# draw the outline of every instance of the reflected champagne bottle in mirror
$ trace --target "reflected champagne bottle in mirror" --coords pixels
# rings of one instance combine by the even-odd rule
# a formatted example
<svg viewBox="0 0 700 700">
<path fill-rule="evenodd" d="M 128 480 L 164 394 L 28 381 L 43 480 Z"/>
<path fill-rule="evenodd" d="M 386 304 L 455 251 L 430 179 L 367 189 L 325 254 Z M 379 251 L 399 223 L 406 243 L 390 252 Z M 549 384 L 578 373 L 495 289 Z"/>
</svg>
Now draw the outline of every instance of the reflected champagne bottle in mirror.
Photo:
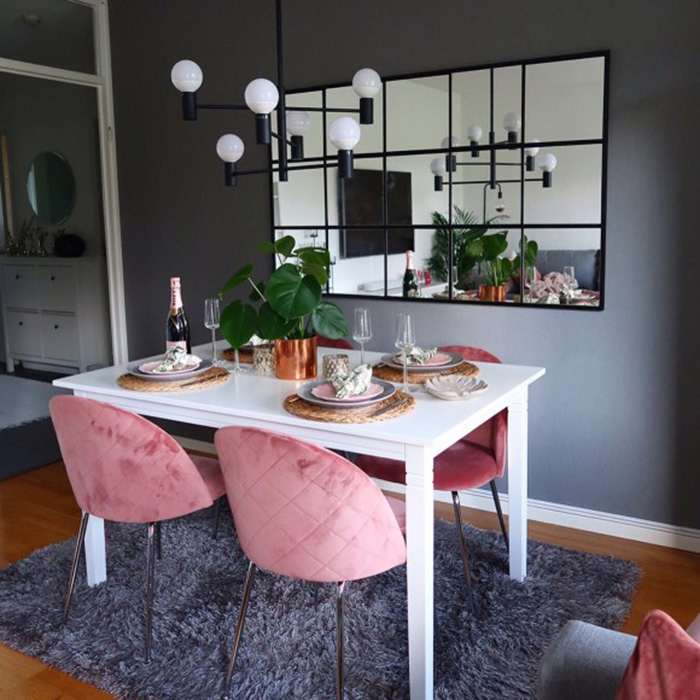
<svg viewBox="0 0 700 700">
<path fill-rule="evenodd" d="M 409 250 L 406 253 L 406 268 L 403 279 L 403 297 L 421 297 L 417 276 L 413 264 L 413 251 Z"/>
<path fill-rule="evenodd" d="M 187 353 L 191 353 L 190 331 L 188 321 L 184 309 L 182 301 L 181 285 L 179 277 L 174 277 L 170 279 L 171 294 L 170 309 L 167 320 L 166 327 L 166 349 L 177 347 L 182 347 Z"/>
</svg>

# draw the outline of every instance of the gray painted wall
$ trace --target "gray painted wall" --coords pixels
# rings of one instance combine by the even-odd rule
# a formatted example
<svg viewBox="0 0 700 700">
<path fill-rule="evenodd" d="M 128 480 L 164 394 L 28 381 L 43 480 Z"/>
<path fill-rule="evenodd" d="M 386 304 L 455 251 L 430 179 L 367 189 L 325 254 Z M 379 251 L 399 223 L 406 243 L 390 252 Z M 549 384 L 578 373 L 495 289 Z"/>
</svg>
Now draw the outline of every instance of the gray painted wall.
<svg viewBox="0 0 700 700">
<path fill-rule="evenodd" d="M 685 0 L 668 3 L 634 0 L 549 0 L 536 3 L 397 0 L 371 1 L 285 0 L 286 81 L 290 88 L 349 80 L 356 69 L 368 65 L 387 75 L 608 48 L 612 51 L 606 309 L 598 314 L 467 306 L 410 305 L 422 340 L 438 343 L 457 342 L 485 347 L 507 362 L 545 366 L 548 375 L 531 390 L 530 492 L 533 498 L 700 528 L 698 450 L 694 435 L 698 386 L 695 294 L 698 252 L 693 201 L 699 174 L 693 147 L 699 121 L 698 82 L 697 3 Z M 235 191 L 225 191 L 213 145 L 220 134 L 231 129 L 253 144 L 253 121 L 246 113 L 205 114 L 197 124 L 181 122 L 178 95 L 169 83 L 170 66 L 181 57 L 198 60 L 206 75 L 201 97 L 213 101 L 239 101 L 250 78 L 274 74 L 274 2 L 238 3 L 174 0 L 167 4 L 122 0 L 111 5 L 112 35 L 128 321 L 132 357 L 161 350 L 169 274 L 181 274 L 195 340 L 204 342 L 207 334 L 201 326 L 203 302 L 235 268 L 252 259 L 265 263 L 254 251 L 255 242 L 269 235 L 269 195 L 265 179 L 245 178 Z M 376 332 L 371 348 L 390 347 L 394 314 L 409 304 L 370 301 Z M 259 149 L 250 144 L 245 165 L 252 168 L 265 163 Z M 341 302 L 349 313 L 356 303 Z"/>
</svg>

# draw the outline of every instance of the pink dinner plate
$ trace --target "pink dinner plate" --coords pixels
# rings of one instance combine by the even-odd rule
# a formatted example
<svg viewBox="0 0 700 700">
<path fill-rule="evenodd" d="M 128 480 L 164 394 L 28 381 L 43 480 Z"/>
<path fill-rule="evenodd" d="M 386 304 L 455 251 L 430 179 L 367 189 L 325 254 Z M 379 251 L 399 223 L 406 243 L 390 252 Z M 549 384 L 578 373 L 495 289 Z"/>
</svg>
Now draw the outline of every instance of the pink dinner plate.
<svg viewBox="0 0 700 700">
<path fill-rule="evenodd" d="M 337 398 L 335 395 L 335 390 L 330 383 L 325 383 L 311 389 L 311 394 L 320 399 L 342 403 L 364 401 L 372 398 L 380 394 L 384 389 L 380 384 L 371 383 L 367 391 L 361 394 L 352 396 L 345 398 Z"/>
<path fill-rule="evenodd" d="M 432 366 L 441 366 L 450 363 L 452 359 L 451 356 L 444 353 L 437 353 L 436 355 L 426 362 L 422 364 L 409 364 L 409 367 L 416 368 Z M 397 364 L 402 364 L 402 356 L 398 354 L 393 357 Z"/>
<path fill-rule="evenodd" d="M 200 363 L 198 362 L 192 362 L 185 367 L 165 372 L 157 372 L 153 370 L 160 365 L 162 361 L 151 361 L 139 365 L 138 369 L 145 374 L 150 374 L 164 376 L 179 374 L 186 372 L 190 372 L 198 368 Z"/>
</svg>

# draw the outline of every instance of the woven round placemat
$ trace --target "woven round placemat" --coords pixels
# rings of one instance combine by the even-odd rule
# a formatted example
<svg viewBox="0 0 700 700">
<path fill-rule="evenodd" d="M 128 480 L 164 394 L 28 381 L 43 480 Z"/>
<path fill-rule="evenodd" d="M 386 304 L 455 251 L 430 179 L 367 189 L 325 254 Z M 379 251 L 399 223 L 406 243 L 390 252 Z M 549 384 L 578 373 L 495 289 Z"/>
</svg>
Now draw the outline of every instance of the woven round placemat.
<svg viewBox="0 0 700 700">
<path fill-rule="evenodd" d="M 443 371 L 435 371 L 425 372 L 409 371 L 407 374 L 409 384 L 422 384 L 429 379 L 439 376 L 444 376 L 454 374 L 459 374 L 469 377 L 476 377 L 479 373 L 479 368 L 469 362 L 465 362 L 458 366 L 450 368 Z M 394 368 L 387 365 L 382 364 L 373 367 L 373 376 L 390 382 L 399 383 L 403 381 L 403 370 Z"/>
<path fill-rule="evenodd" d="M 249 364 L 253 362 L 253 350 L 239 350 L 239 361 L 242 363 L 247 363 Z M 228 348 L 222 351 L 223 360 L 224 359 L 231 362 L 235 362 L 235 350 L 232 348 Z"/>
<path fill-rule="evenodd" d="M 398 390 L 394 395 L 378 403 L 368 407 L 353 409 L 332 409 L 316 405 L 306 401 L 295 394 L 287 397 L 284 403 L 284 408 L 293 415 L 311 420 L 345 424 L 378 422 L 399 417 L 413 410 L 416 402 L 415 398 Z M 393 404 L 394 407 L 378 415 L 374 415 L 382 409 Z M 403 398 L 407 400 L 398 405 Z"/>
<path fill-rule="evenodd" d="M 183 392 L 208 389 L 226 382 L 230 375 L 227 369 L 219 367 L 212 367 L 198 376 L 178 381 L 159 382 L 140 378 L 131 374 L 124 374 L 117 378 L 117 384 L 123 388 L 136 391 L 149 392 Z"/>
</svg>

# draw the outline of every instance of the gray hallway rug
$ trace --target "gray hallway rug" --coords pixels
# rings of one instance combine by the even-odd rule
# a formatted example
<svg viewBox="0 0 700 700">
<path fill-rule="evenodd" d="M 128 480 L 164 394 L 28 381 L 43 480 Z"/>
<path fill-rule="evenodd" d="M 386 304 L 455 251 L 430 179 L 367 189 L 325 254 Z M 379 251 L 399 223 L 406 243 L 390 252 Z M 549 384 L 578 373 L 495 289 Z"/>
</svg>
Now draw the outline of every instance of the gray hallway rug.
<svg viewBox="0 0 700 700">
<path fill-rule="evenodd" d="M 209 511 L 163 524 L 163 558 L 156 563 L 152 662 L 146 665 L 143 656 L 143 617 L 146 527 L 106 523 L 109 581 L 89 590 L 82 562 L 68 621 L 64 625 L 60 609 L 75 541 L 48 546 L 0 571 L 0 641 L 125 699 L 204 699 L 220 697 L 248 563 L 238 547 L 230 517 L 223 518 L 218 540 L 212 540 Z M 507 577 L 507 555 L 500 536 L 468 527 L 474 589 L 473 610 L 465 603 L 465 583 L 455 524 L 437 521 L 435 539 L 435 698 L 533 698 L 539 660 L 550 642 L 567 620 L 574 618 L 613 628 L 625 619 L 640 575 L 636 564 L 532 542 L 529 547 L 529 575 L 523 584 Z M 289 580 L 260 571 L 255 581 L 233 684 L 235 698 L 333 698 L 335 693 L 335 586 Z M 346 699 L 408 698 L 408 680 L 405 567 L 348 586 L 346 604 Z"/>
</svg>

